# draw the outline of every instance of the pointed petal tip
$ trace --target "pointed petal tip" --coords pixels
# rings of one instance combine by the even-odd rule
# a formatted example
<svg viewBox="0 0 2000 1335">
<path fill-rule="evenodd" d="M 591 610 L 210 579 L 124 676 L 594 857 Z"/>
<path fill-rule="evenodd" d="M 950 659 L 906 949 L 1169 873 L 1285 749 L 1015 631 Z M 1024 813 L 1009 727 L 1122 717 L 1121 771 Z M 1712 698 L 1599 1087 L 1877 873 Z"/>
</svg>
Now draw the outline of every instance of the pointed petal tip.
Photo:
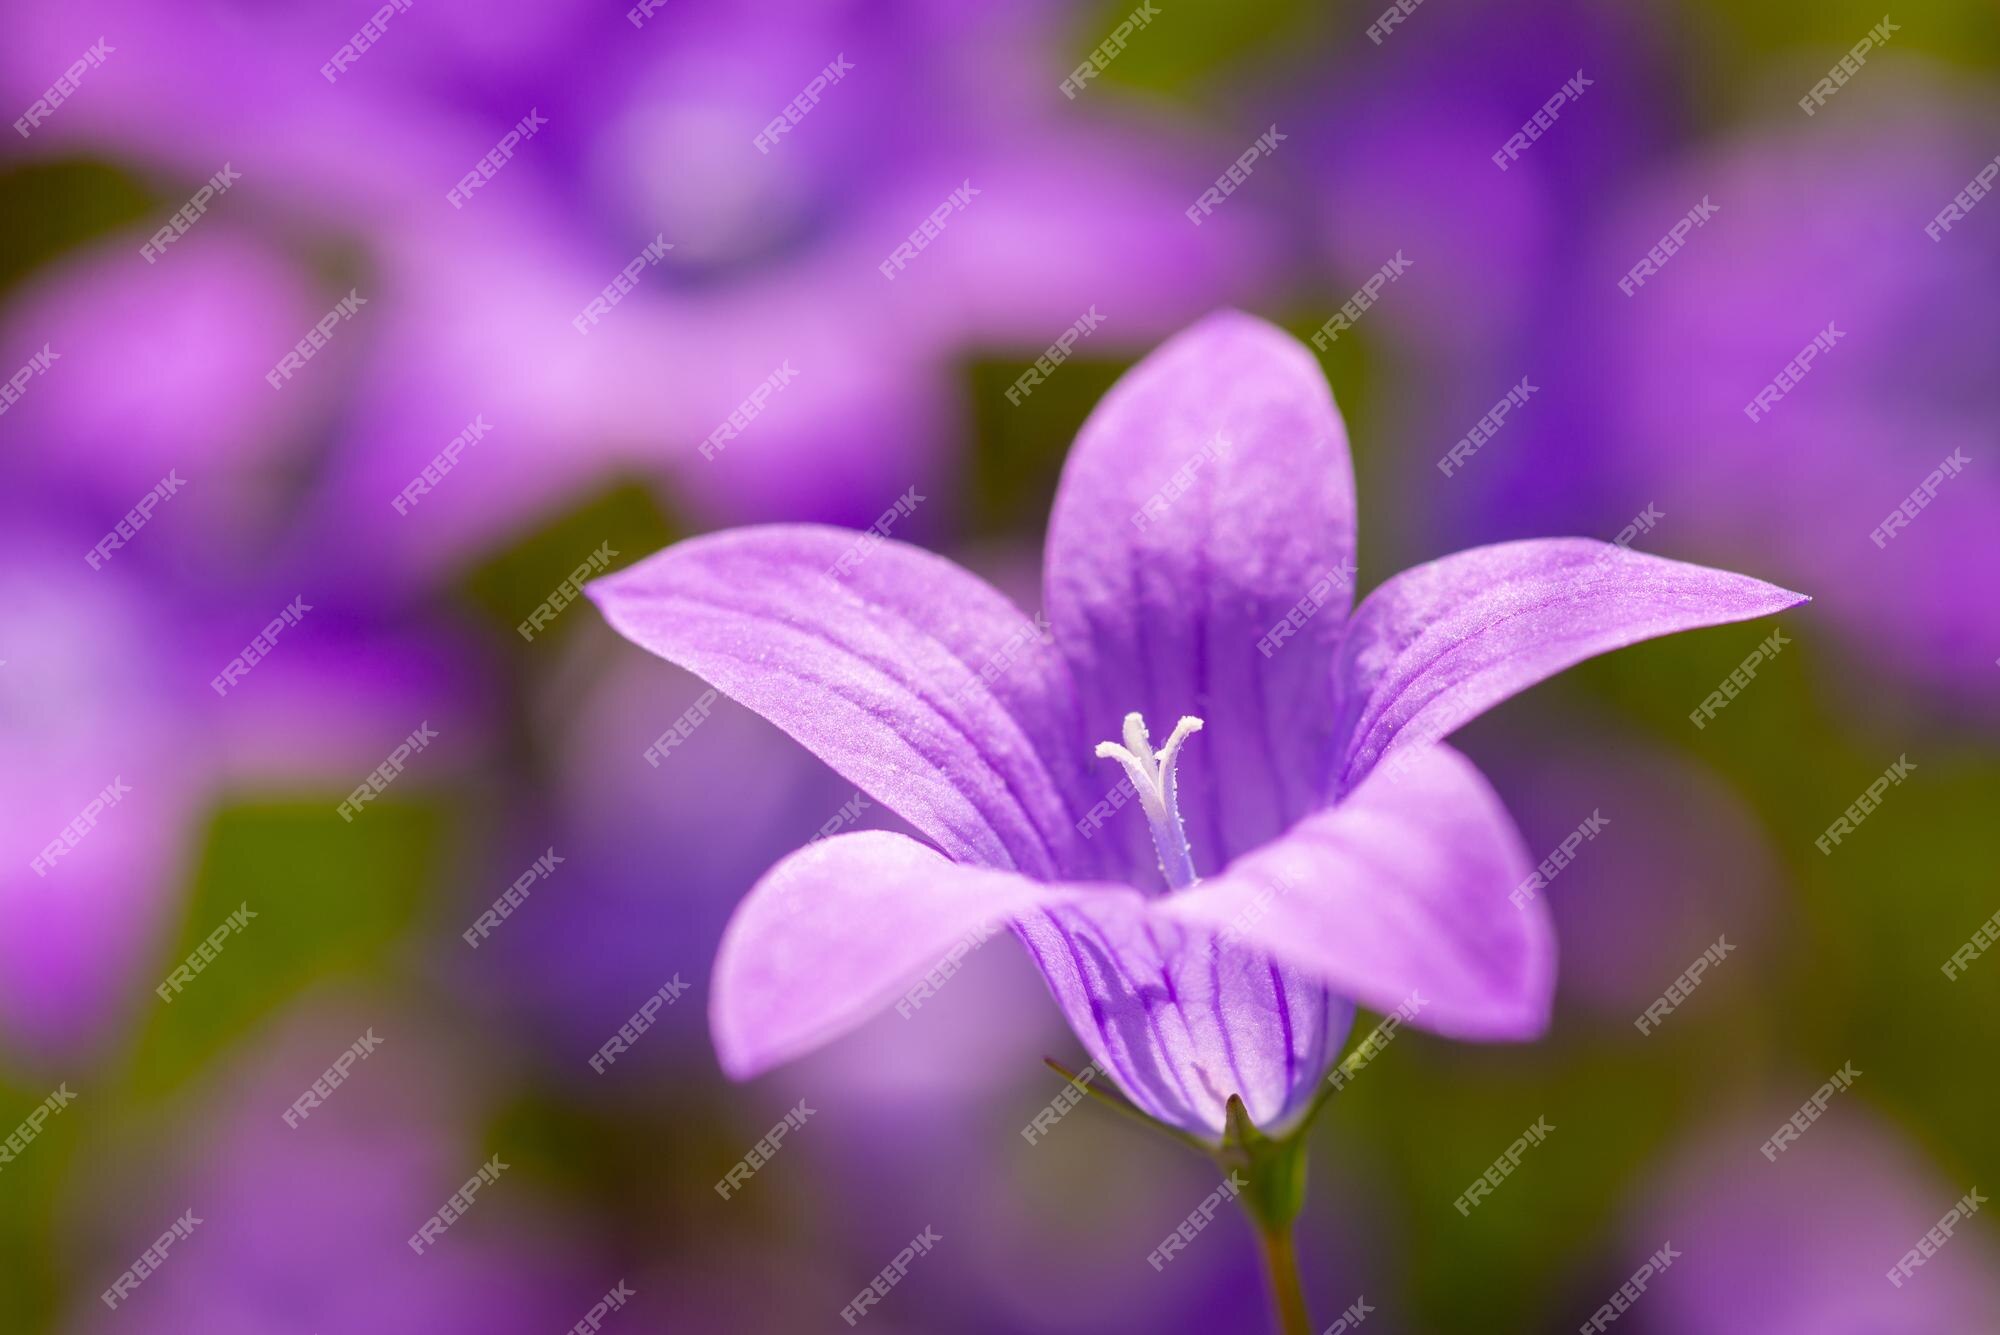
<svg viewBox="0 0 2000 1335">
<path fill-rule="evenodd" d="M 719 1066 L 726 1078 L 735 1083 L 745 1083 L 765 1073 L 780 1063 L 750 1051 L 745 1045 L 730 1035 L 712 1008 L 710 1019 L 711 1035 Z"/>
</svg>

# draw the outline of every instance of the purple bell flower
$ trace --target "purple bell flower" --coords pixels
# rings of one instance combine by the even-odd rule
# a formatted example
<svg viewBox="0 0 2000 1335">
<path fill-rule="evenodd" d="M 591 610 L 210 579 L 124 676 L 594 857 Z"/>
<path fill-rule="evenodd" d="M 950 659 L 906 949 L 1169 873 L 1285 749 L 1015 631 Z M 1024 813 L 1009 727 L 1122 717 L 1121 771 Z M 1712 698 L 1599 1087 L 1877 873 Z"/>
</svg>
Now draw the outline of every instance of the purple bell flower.
<svg viewBox="0 0 2000 1335">
<path fill-rule="evenodd" d="M 1547 1027 L 1554 977 L 1554 935 L 1540 899 L 1509 900 L 1531 863 L 1511 817 L 1469 761 L 1437 740 L 1498 702 L 1589 656 L 1672 631 L 1767 616 L 1804 598 L 1754 579 L 1568 538 L 1514 542 L 1457 553 L 1401 573 L 1350 612 L 1355 498 L 1344 428 L 1320 369 L 1303 346 L 1259 319 L 1224 311 L 1179 334 L 1124 377 L 1087 421 L 1061 479 L 1047 540 L 1043 613 L 1032 618 L 953 562 L 905 545 L 805 524 L 748 528 L 686 541 L 590 588 L 613 627 L 770 719 L 928 839 L 869 831 L 823 839 L 783 860 L 750 892 L 725 934 L 712 977 L 711 1024 L 725 1070 L 745 1079 L 848 1032 L 990 922 L 1013 925 L 1087 1050 L 1141 1111 L 1211 1143 L 1222 1139 L 1233 1094 L 1257 1126 L 1279 1136 L 1302 1122 L 1360 1004 L 1459 1039 L 1528 1039 Z"/>
</svg>

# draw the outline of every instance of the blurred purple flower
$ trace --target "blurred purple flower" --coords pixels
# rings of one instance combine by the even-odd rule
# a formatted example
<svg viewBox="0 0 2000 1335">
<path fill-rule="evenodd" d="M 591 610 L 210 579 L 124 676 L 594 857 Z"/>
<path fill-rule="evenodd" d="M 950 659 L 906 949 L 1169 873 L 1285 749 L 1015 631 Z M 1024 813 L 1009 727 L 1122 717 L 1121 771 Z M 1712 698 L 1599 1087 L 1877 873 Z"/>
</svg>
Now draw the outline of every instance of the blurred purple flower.
<svg viewBox="0 0 2000 1335">
<path fill-rule="evenodd" d="M 202 785 L 187 763 L 192 731 L 180 715 L 157 704 L 177 688 L 190 700 L 203 685 L 146 588 L 90 572 L 79 557 L 91 540 L 49 536 L 11 513 L 0 520 L 0 604 L 8 608 L 10 633 L 0 649 L 0 748 L 18 761 L 0 767 L 0 840 L 7 850 L 0 871 L 0 1048 L 51 1061 L 100 1036 L 124 1001 L 147 986 L 138 977 L 148 949 L 170 918 L 173 886 L 184 862 Z"/>
<path fill-rule="evenodd" d="M 1392 255 L 1406 249 L 1414 272 L 1369 318 L 1420 343 L 1427 368 L 1441 355 L 1465 365 L 1497 351 L 1518 356 L 1521 336 L 1532 336 L 1538 296 L 1551 271 L 1561 271 L 1606 184 L 1656 152 L 1666 130 L 1668 98 L 1657 68 L 1649 20 L 1637 10 L 1604 8 L 1579 0 L 1512 0 L 1457 7 L 1445 23 L 1435 14 L 1412 14 L 1377 45 L 1358 46 L 1342 79 L 1315 80 L 1298 109 L 1303 159 L 1310 164 L 1314 236 L 1330 268 L 1346 284 L 1335 300 Z M 1524 157 L 1502 173 L 1491 155 L 1579 70 L 1592 81 L 1580 102 Z"/>
<path fill-rule="evenodd" d="M 359 368 L 295 537 L 304 544 L 343 544 L 353 570 L 446 570 L 553 506 L 573 502 L 621 471 L 673 478 L 694 509 L 711 519 L 791 518 L 863 523 L 912 481 L 944 490 L 958 463 L 945 453 L 964 358 L 999 347 L 1038 352 L 1094 304 L 1129 347 L 1221 299 L 1244 300 L 1275 271 L 1278 248 L 1252 202 L 1232 209 L 1231 230 L 1190 227 L 1181 211 L 1234 147 L 1177 148 L 1115 116 L 1113 96 L 1086 110 L 1060 96 L 1069 17 L 1056 5 L 959 12 L 846 4 L 812 12 L 743 0 L 665 7 L 638 28 L 613 13 L 550 15 L 519 6 L 475 25 L 448 9 L 399 11 L 361 57 L 329 82 L 321 69 L 355 33 L 355 17 L 227 5 L 194 16 L 113 0 L 85 12 L 37 10 L 0 51 L 0 87 L 24 107 L 89 44 L 107 33 L 116 52 L 27 142 L 29 153 L 95 153 L 194 183 L 231 161 L 243 178 L 161 261 L 172 266 L 210 247 L 222 214 L 248 219 L 352 261 L 367 310 L 335 340 Z M 399 516 L 389 501 L 480 413 L 493 436 L 423 511 Z M 768 373 L 790 359 L 800 376 L 730 456 L 712 464 L 695 449 Z M 965 181 L 981 191 L 944 237 L 891 282 L 876 266 Z M 532 106 L 548 121 L 462 209 L 444 196 Z M 675 246 L 587 337 L 570 323 L 656 237 Z M 766 153 L 754 141 L 837 55 L 854 66 Z M 80 317 L 114 338 L 125 315 L 98 301 Z M 302 321 L 269 345 L 265 368 L 310 327 Z M 286 395 L 334 369 L 315 365 Z M 801 467 L 834 454 L 841 468 Z"/>
<path fill-rule="evenodd" d="M 332 807 L 422 720 L 450 739 L 425 775 L 408 780 L 405 796 L 473 759 L 487 709 L 451 636 L 381 627 L 373 617 L 309 596 L 304 617 L 220 697 L 210 683 L 304 586 L 263 572 L 234 586 L 210 575 L 198 584 L 160 577 L 179 541 L 167 531 L 183 521 L 171 508 L 194 501 L 176 496 L 97 570 L 83 558 L 136 494 L 113 507 L 88 487 L 69 505 L 51 491 L 35 516 L 0 510 L 0 601 L 12 610 L 14 632 L 0 648 L 0 748 L 34 761 L 0 770 L 0 839 L 9 851 L 0 871 L 0 1047 L 52 1061 L 102 1041 L 152 997 L 149 959 L 162 960 L 209 808 L 238 787 L 267 800 L 307 795 Z"/>
<path fill-rule="evenodd" d="M 202 1330 L 216 1335 L 286 1335 L 364 1329 L 394 1335 L 455 1328 L 510 1333 L 558 1329 L 582 1316 L 607 1280 L 606 1265 L 506 1144 L 482 1146 L 467 1126 L 481 1111 L 454 1044 L 412 1011 L 384 1007 L 314 1004 L 256 1045 L 206 1095 L 199 1115 L 175 1122 L 165 1144 L 117 1143 L 94 1165 L 107 1213 L 93 1222 L 89 1266 L 72 1331 L 111 1332 L 136 1322 L 151 1330 Z M 407 1240 L 495 1152 L 509 1170 L 427 1252 L 416 1255 Z M 108 1315 L 96 1297 L 184 1210 L 198 1219 L 187 1239 Z M 370 1051 L 322 1103 L 287 1122 L 284 1115 L 357 1039 L 372 1040 Z"/>
<path fill-rule="evenodd" d="M 302 267 L 259 235 L 221 218 L 207 218 L 199 240 L 149 268 L 137 258 L 144 231 L 120 232 L 39 272 L 10 305 L 0 345 L 11 349 L 50 346 L 60 360 L 8 414 L 10 452 L 27 480 L 44 496 L 74 496 L 103 509 L 106 529 L 172 472 L 183 486 L 155 527 L 132 546 L 240 554 L 226 539 L 252 540 L 287 483 L 282 458 L 327 405 L 329 385 L 318 381 L 275 395 L 262 376 L 323 310 Z"/>
<path fill-rule="evenodd" d="M 1048 635 L 974 575 L 917 549 L 805 525 L 736 531 L 684 543 L 590 589 L 612 626 L 768 717 L 936 844 L 887 833 L 844 834 L 793 855 L 770 872 L 738 910 L 717 960 L 711 1017 L 725 1070 L 750 1076 L 853 1027 L 965 937 L 1010 918 L 1084 1044 L 1142 1109 L 1166 1123 L 1216 1136 L 1233 1092 L 1261 1127 L 1302 1116 L 1353 1015 L 1349 997 L 1383 1011 L 1421 993 L 1420 1025 L 1464 1038 L 1527 1038 L 1547 1024 L 1554 946 L 1544 905 L 1504 903 L 1530 865 L 1511 820 L 1475 769 L 1436 739 L 1509 696 L 1591 655 L 1667 632 L 1769 614 L 1803 599 L 1759 581 L 1571 539 L 1467 551 L 1397 575 L 1347 618 L 1356 520 L 1344 428 L 1316 363 L 1292 339 L 1254 318 L 1226 311 L 1176 337 L 1118 383 L 1082 430 L 1054 503 L 1044 572 Z M 1143 716 L 1182 722 L 1155 753 Z M 1176 774 L 1179 747 L 1205 726 L 1189 776 Z M 1094 753 L 1127 769 L 1124 786 L 1088 761 L 1106 734 Z M 1111 815 L 1132 795 L 1148 826 Z"/>
<path fill-rule="evenodd" d="M 1793 1113 L 1790 1107 L 1770 1106 L 1757 1117 L 1729 1120 L 1661 1165 L 1655 1183 L 1634 1202 L 1624 1231 L 1633 1264 L 1669 1240 L 1680 1254 L 1628 1314 L 1647 1332 L 1701 1331 L 1706 1335 L 1874 1335 L 1878 1332 L 1968 1332 L 2000 1330 L 2000 1251 L 1983 1207 L 1968 1221 L 1960 1220 L 1947 1245 L 1894 1282 L 1887 1277 L 1975 1184 L 1944 1179 L 1889 1127 L 1854 1107 L 1821 1119 L 1772 1166 L 1758 1156 L 1754 1146 Z"/>
<path fill-rule="evenodd" d="M 1993 597 L 1966 597 L 1965 580 L 1991 567 L 1992 518 L 2000 511 L 2000 483 L 1988 451 L 2000 398 L 1988 351 L 2000 341 L 2000 318 L 1986 296 L 2000 267 L 2000 229 L 1978 216 L 1935 241 L 1922 228 L 1991 154 L 1982 118 L 1942 97 L 1912 97 L 1888 75 L 1857 93 L 1875 109 L 1759 132 L 1720 145 L 1660 179 L 1611 222 L 1600 250 L 1607 272 L 1624 272 L 1678 215 L 1709 196 L 1720 210 L 1631 301 L 1608 290 L 1605 300 L 1633 307 L 1601 325 L 1614 383 L 1611 461 L 1680 525 L 1739 551 L 1769 553 L 1778 570 L 1811 577 L 1834 592 L 1825 609 L 1853 640 L 1898 673 L 1987 700 L 2000 623 Z M 1842 338 L 1776 406 L 1750 419 L 1745 407 L 1830 322 Z M 1915 520 L 1878 543 L 1870 537 L 1956 451 L 1972 459 L 1963 474 L 1934 484 Z M 1808 522 L 1773 523 L 1779 512 L 1810 517 Z"/>
<path fill-rule="evenodd" d="M 1529 710 L 1522 710 L 1467 748 L 1505 793 L 1531 851 L 1538 859 L 1555 857 L 1564 839 L 1595 815 L 1606 825 L 1549 879 L 1546 889 L 1563 958 L 1559 1000 L 1575 1018 L 1625 1033 L 1677 975 L 1721 938 L 1751 962 L 1770 947 L 1769 937 L 1783 915 L 1779 856 L 1752 803 L 1706 765 L 1606 716 L 1566 709 L 1563 735 Z M 1701 1003 L 1684 1023 L 1729 1022 L 1732 990 L 1755 977 L 1755 962 L 1740 970 L 1734 963 L 1705 985 Z"/>
</svg>

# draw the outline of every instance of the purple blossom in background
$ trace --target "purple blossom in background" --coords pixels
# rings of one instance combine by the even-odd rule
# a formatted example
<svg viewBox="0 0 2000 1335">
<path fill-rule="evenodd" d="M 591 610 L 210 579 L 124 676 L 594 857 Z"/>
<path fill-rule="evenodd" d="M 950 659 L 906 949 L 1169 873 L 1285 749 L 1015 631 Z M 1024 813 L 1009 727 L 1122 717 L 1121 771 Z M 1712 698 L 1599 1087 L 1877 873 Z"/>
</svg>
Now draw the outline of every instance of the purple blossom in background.
<svg viewBox="0 0 2000 1335">
<path fill-rule="evenodd" d="M 1359 1003 L 1385 1011 L 1420 992 L 1422 1026 L 1465 1039 L 1527 1039 L 1544 1028 L 1555 971 L 1546 907 L 1507 902 L 1531 864 L 1511 820 L 1476 770 L 1436 740 L 1496 703 L 1586 657 L 1663 633 L 1771 614 L 1804 599 L 1763 582 L 1568 538 L 1464 551 L 1395 576 L 1347 616 L 1356 517 L 1344 429 L 1318 368 L 1303 348 L 1261 320 L 1225 311 L 1173 339 L 1121 380 L 1085 425 L 1065 471 L 1051 518 L 1043 580 L 1048 636 L 997 592 L 947 560 L 887 543 L 842 582 L 826 572 L 853 539 L 838 530 L 790 526 L 724 533 L 680 545 L 590 588 L 614 628 L 773 720 L 936 845 L 887 832 L 844 835 L 794 854 L 771 871 L 740 907 L 716 963 L 711 1019 L 725 1070 L 748 1077 L 851 1029 L 982 923 L 1010 919 L 1085 1046 L 1144 1112 L 1202 1136 L 1219 1137 L 1231 1093 L 1260 1127 L 1287 1126 L 1305 1113 Z M 1123 770 L 1132 801 L 1104 820 Z M 1180 723 L 1154 747 L 1145 720 Z"/>
<path fill-rule="evenodd" d="M 2000 323 L 1988 294 L 2000 265 L 2000 233 L 1986 216 L 1932 239 L 1923 229 L 1986 158 L 1991 119 L 1947 93 L 1890 99 L 1895 75 L 1884 70 L 1877 86 L 1856 83 L 1852 115 L 1811 125 L 1784 123 L 1717 144 L 1649 185 L 1605 225 L 1603 273 L 1622 274 L 1675 218 L 1707 196 L 1720 210 L 1629 300 L 1606 280 L 1603 303 L 1627 306 L 1595 325 L 1612 386 L 1605 469 L 1636 502 L 1655 499 L 1677 529 L 1741 552 L 1767 553 L 1780 571 L 1825 580 L 1832 622 L 1894 675 L 1987 700 L 2000 634 L 1992 576 L 1992 524 L 2000 509 L 2000 478 L 1990 457 L 2000 389 L 1991 369 Z M 1830 323 L 1840 337 L 1772 407 L 1754 399 Z M 1883 524 L 1937 472 L 1929 490 L 1885 532 Z M 1966 597 L 1966 580 L 1983 581 L 1983 597 Z"/>
<path fill-rule="evenodd" d="M 1771 1166 L 1753 1148 L 1793 1111 L 1772 1102 L 1712 1127 L 1660 1163 L 1656 1177 L 1631 1202 L 1621 1233 L 1633 1264 L 1669 1239 L 1680 1254 L 1628 1314 L 1646 1335 L 1698 1330 L 1708 1335 L 1876 1335 L 1880 1332 L 1976 1332 L 2000 1328 L 2000 1248 L 1996 1245 L 1984 1183 L 1942 1174 L 1889 1127 L 1858 1107 L 1827 1115 Z M 1943 1232 L 1940 1223 L 1977 1186 L 1982 1201 Z M 1921 1243 L 1933 1249 L 1905 1271 L 1889 1276 Z"/>
<path fill-rule="evenodd" d="M 114 3 L 29 14 L 0 55 L 0 85 L 9 102 L 27 103 L 105 28 L 123 35 L 90 96 L 73 98 L 26 142 L 39 155 L 111 153 L 157 174 L 164 197 L 182 196 L 228 161 L 243 175 L 210 212 L 147 271 L 132 233 L 128 268 L 145 279 L 180 265 L 201 267 L 193 306 L 218 306 L 237 284 L 200 257 L 243 224 L 265 229 L 322 271 L 352 276 L 328 285 L 282 335 L 246 324 L 228 336 L 269 350 L 256 372 L 240 378 L 249 405 L 271 397 L 262 372 L 351 287 L 368 303 L 281 396 L 317 398 L 337 365 L 354 374 L 357 394 L 322 424 L 335 441 L 287 534 L 303 548 L 344 547 L 355 578 L 413 570 L 429 579 L 619 475 L 673 480 L 679 497 L 702 516 L 866 522 L 913 480 L 943 490 L 961 462 L 938 446 L 954 429 L 964 357 L 998 347 L 1034 354 L 1096 306 L 1103 344 L 1134 346 L 1216 299 L 1245 300 L 1270 285 L 1283 249 L 1252 201 L 1234 200 L 1227 227 L 1191 228 L 1180 212 L 1231 143 L 1196 151 L 1066 102 L 1044 72 L 1063 66 L 1057 8 L 1024 7 L 971 14 L 796 8 L 738 1 L 670 6 L 636 31 L 621 13 L 551 15 L 514 6 L 472 34 L 467 16 L 448 7 L 413 5 L 331 84 L 320 73 L 358 23 L 335 10 L 309 14 L 230 7 L 226 21 Z M 400 515 L 389 503 L 468 423 L 483 414 L 492 431 L 430 500 Z M 788 361 L 798 376 L 717 461 L 697 450 L 758 384 Z M 877 267 L 963 181 L 981 192 L 892 282 Z M 445 198 L 530 106 L 549 122 L 455 209 Z M 656 238 L 674 246 L 588 335 L 572 321 Z M 761 153 L 754 140 L 838 54 L 852 65 L 810 115 Z M 103 300 L 79 304 L 65 322 L 96 340 L 129 338 L 130 317 Z"/>
<path fill-rule="evenodd" d="M 558 1329 L 582 1316 L 608 1262 L 572 1229 L 541 1235 L 531 1171 L 511 1146 L 489 1147 L 468 1131 L 468 1091 L 453 1084 L 459 1056 L 410 1011 L 315 999 L 202 1092 L 197 1114 L 160 1141 L 108 1145 L 97 1168 L 108 1208 L 85 1241 L 86 1274 L 104 1289 L 184 1211 L 197 1222 L 112 1312 L 91 1292 L 81 1293 L 70 1331 L 109 1333 L 132 1327 L 239 1335 L 367 1329 L 397 1335 L 456 1328 L 508 1333 Z M 505 1164 L 490 1192 L 476 1197 L 439 1243 L 418 1255 L 406 1241 L 491 1155 Z M 295 1104 L 357 1038 L 368 1052 L 324 1101 L 299 1113 Z M 659 1300 L 652 1285 L 634 1275 L 643 1302 Z"/>
</svg>

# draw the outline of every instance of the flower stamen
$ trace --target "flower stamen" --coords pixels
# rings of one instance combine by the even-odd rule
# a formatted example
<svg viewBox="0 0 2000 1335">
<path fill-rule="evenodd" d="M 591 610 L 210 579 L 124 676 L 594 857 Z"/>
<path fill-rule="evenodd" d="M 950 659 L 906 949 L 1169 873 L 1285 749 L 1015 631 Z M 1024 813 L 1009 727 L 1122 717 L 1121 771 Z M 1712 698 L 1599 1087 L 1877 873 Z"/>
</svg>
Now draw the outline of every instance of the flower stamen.
<svg viewBox="0 0 2000 1335">
<path fill-rule="evenodd" d="M 1204 727 L 1201 718 L 1183 715 L 1167 740 L 1155 753 L 1141 713 L 1127 713 L 1123 725 L 1124 744 L 1101 742 L 1094 751 L 1097 757 L 1117 760 L 1128 772 L 1147 817 L 1162 874 L 1171 889 L 1183 889 L 1197 880 L 1189 846 L 1178 811 L 1175 760 L 1185 739 Z"/>
</svg>

